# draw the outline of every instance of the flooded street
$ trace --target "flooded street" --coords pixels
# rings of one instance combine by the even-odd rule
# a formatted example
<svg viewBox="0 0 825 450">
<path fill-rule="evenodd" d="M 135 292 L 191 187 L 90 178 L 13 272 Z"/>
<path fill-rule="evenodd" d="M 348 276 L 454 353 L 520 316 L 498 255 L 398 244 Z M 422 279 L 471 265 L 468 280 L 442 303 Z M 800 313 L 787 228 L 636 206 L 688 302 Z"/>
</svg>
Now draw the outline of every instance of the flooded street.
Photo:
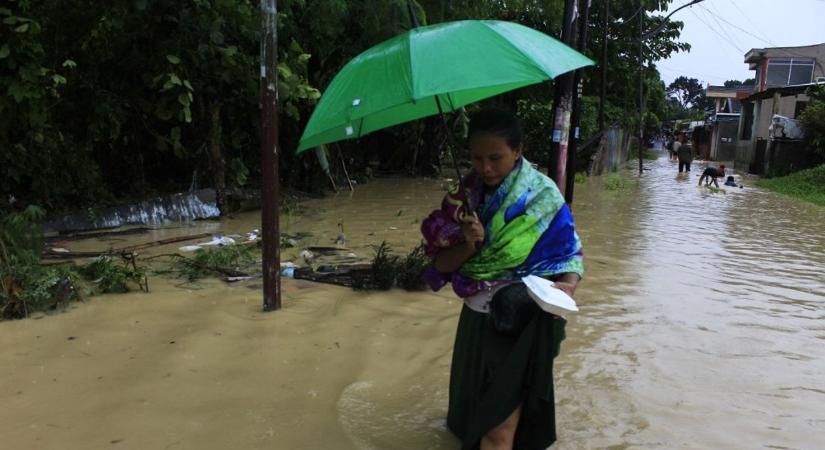
<svg viewBox="0 0 825 450">
<path fill-rule="evenodd" d="M 449 366 L 460 303 L 451 293 L 355 292 L 348 288 L 284 279 L 284 310 L 262 314 L 260 280 L 230 285 L 214 279 L 181 288 L 178 280 L 151 277 L 149 293 L 97 296 L 59 315 L 0 323 L 0 430 L 3 449 L 459 449 L 459 443 L 445 428 Z M 695 163 L 691 175 L 676 175 L 676 164 L 660 156 L 638 182 L 633 172 L 630 190 L 606 191 L 598 177 L 576 186 L 574 213 L 585 251 L 586 278 L 576 294 L 581 312 L 571 318 L 556 367 L 558 449 L 626 448 L 822 449 L 825 415 L 825 209 L 757 189 L 744 177 L 745 189 L 724 187 L 718 193 L 696 185 L 702 167 Z M 369 259 L 372 245 L 385 240 L 401 254 L 420 242 L 419 221 L 441 201 L 442 182 L 428 179 L 377 179 L 348 193 L 302 202 L 302 212 L 287 214 L 280 220 L 284 233 L 313 232 L 300 245 L 332 245 L 341 221 L 352 252 Z M 260 226 L 258 213 L 247 213 L 218 223 L 204 222 L 111 241 L 88 240 L 72 245 L 72 250 L 98 249 L 202 232 L 244 233 Z M 170 253 L 176 246 L 152 248 L 147 254 Z M 284 259 L 295 258 L 300 248 L 284 250 Z"/>
</svg>

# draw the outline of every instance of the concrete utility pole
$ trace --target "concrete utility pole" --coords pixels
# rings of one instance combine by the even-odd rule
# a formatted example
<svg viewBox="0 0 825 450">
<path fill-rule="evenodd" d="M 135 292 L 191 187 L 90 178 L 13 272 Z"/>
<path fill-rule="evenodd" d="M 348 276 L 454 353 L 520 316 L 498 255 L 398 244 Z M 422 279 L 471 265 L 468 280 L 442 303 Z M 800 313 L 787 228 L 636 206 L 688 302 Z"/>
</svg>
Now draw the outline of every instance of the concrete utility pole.
<svg viewBox="0 0 825 450">
<path fill-rule="evenodd" d="M 568 154 L 568 143 L 570 131 L 570 120 L 572 101 L 573 80 L 574 76 L 572 73 L 566 73 L 557 78 L 554 93 L 554 125 L 552 136 L 551 150 L 548 165 L 548 175 L 554 180 L 563 196 L 566 188 L 566 173 Z M 561 40 L 570 47 L 575 47 L 576 0 L 565 0 L 564 20 Z"/>
<path fill-rule="evenodd" d="M 566 203 L 572 206 L 575 183 L 575 179 L 577 159 L 577 152 L 580 135 L 581 103 L 582 93 L 582 69 L 575 70 L 573 85 L 575 89 L 571 117 L 571 122 L 573 130 L 573 136 L 569 139 L 567 164 L 566 169 L 567 174 L 564 193 Z M 580 29 L 577 48 L 580 53 L 585 54 L 587 50 L 588 22 L 591 0 L 583 0 L 583 5 L 582 12 L 579 18 L 579 29 Z"/>
<path fill-rule="evenodd" d="M 279 193 L 278 105 L 277 76 L 278 57 L 277 50 L 277 0 L 261 0 L 262 26 L 260 81 L 262 109 L 261 169 L 262 173 L 262 226 L 263 254 L 262 259 L 263 281 L 263 311 L 269 311 L 281 309 L 280 272 Z"/>
</svg>

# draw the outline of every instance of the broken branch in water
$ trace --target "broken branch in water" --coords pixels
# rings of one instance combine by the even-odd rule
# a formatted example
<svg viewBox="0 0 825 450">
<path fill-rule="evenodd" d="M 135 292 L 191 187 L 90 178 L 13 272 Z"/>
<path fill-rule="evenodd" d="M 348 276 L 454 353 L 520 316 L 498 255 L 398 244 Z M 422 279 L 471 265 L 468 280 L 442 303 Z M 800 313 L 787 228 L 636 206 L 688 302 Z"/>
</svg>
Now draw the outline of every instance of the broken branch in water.
<svg viewBox="0 0 825 450">
<path fill-rule="evenodd" d="M 70 251 L 62 252 L 55 251 L 51 249 L 47 249 L 41 256 L 48 259 L 67 259 L 93 257 L 97 257 L 105 255 L 131 253 L 137 250 L 163 245 L 180 242 L 204 238 L 211 236 L 211 233 L 200 233 L 200 234 L 170 238 L 129 246 L 117 249 L 110 249 L 106 251 L 78 251 L 74 252 Z"/>
</svg>

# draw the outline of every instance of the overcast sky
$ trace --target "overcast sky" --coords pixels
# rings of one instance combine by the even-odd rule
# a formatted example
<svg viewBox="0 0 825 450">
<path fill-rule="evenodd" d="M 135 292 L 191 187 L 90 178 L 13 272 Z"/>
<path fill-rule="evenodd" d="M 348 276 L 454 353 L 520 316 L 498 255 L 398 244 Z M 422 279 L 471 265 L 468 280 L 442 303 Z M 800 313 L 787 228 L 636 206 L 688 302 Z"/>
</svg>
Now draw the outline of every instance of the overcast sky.
<svg viewBox="0 0 825 450">
<path fill-rule="evenodd" d="M 688 52 L 674 54 L 671 58 L 656 63 L 666 86 L 680 75 L 699 79 L 703 84 L 721 85 L 726 80 L 751 78 L 755 75 L 744 62 L 744 54 L 752 48 L 798 46 L 825 43 L 825 0 L 705 0 L 701 3 L 683 9 L 674 14 L 670 19 L 684 22 L 680 40 L 691 44 L 692 49 Z M 670 11 L 690 2 L 690 0 L 675 0 L 670 6 Z"/>
</svg>

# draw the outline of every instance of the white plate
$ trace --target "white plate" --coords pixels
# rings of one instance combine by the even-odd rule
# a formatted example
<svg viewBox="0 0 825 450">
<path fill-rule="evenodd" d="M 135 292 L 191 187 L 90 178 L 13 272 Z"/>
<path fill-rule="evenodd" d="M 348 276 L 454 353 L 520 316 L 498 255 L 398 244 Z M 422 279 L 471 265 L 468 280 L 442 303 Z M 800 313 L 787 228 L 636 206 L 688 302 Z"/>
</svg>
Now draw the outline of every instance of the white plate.
<svg viewBox="0 0 825 450">
<path fill-rule="evenodd" d="M 530 275 L 521 279 L 526 285 L 529 294 L 540 307 L 544 311 L 561 316 L 565 316 L 578 310 L 575 300 L 568 295 L 563 291 L 555 287 L 553 282 L 537 276 Z"/>
</svg>

